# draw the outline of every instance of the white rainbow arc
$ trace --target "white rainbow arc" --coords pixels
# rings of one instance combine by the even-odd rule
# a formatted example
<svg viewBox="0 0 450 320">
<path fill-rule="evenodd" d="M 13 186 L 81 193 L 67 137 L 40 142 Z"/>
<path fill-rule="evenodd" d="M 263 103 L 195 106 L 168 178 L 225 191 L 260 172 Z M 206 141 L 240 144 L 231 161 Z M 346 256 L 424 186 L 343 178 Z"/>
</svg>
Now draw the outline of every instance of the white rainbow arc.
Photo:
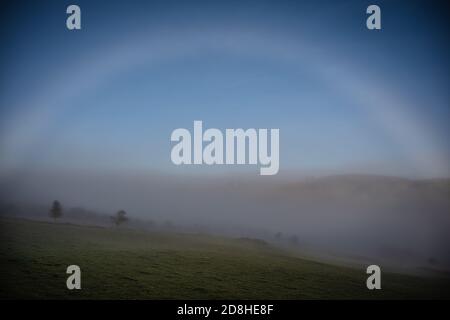
<svg viewBox="0 0 450 320">
<path fill-rule="evenodd" d="M 319 50 L 303 42 L 299 44 L 299 39 L 290 39 L 278 34 L 261 33 L 250 30 L 223 31 L 184 30 L 173 32 L 165 32 L 163 37 L 159 32 L 146 32 L 99 52 L 88 60 L 82 60 L 69 66 L 57 74 L 52 75 L 52 81 L 41 90 L 39 96 L 26 96 L 20 103 L 27 106 L 22 113 L 18 113 L 8 121 L 10 125 L 0 129 L 0 149 L 2 154 L 8 154 L 11 163 L 19 165 L 28 148 L 32 146 L 41 131 L 51 124 L 55 117 L 70 108 L 64 102 L 91 90 L 123 71 L 142 65 L 153 65 L 170 62 L 188 55 L 193 55 L 206 49 L 212 49 L 236 55 L 253 56 L 280 61 L 311 70 L 315 75 L 344 94 L 353 104 L 365 109 L 369 116 L 373 118 L 384 132 L 388 133 L 403 150 L 406 159 L 415 165 L 418 175 L 429 176 L 449 176 L 450 170 L 448 157 L 433 137 L 432 131 L 418 116 L 407 112 L 405 106 L 411 103 L 404 97 L 389 92 L 388 88 L 356 73 L 350 65 L 326 56 L 326 50 Z M 418 151 L 417 145 L 424 146 L 430 151 L 424 154 Z"/>
</svg>

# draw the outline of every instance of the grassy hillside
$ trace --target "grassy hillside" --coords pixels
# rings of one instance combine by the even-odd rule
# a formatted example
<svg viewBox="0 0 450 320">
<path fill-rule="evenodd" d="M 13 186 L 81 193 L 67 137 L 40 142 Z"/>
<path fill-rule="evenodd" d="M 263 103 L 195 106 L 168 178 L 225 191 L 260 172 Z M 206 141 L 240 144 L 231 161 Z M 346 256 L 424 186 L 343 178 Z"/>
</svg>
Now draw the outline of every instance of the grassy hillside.
<svg viewBox="0 0 450 320">
<path fill-rule="evenodd" d="M 348 268 L 324 264 L 299 258 L 254 240 L 222 238 L 204 235 L 161 233 L 149 233 L 126 229 L 115 229 L 37 222 L 15 219 L 1 219 L 0 244 L 0 298 L 33 298 L 142 299 L 232 299 L 300 299 L 331 298 L 450 298 L 450 280 L 425 278 L 382 273 L 382 291 L 367 291 L 365 284 L 366 279 L 365 268 Z M 80 265 L 82 272 L 82 290 L 69 291 L 66 287 L 66 267 L 72 264 Z"/>
</svg>

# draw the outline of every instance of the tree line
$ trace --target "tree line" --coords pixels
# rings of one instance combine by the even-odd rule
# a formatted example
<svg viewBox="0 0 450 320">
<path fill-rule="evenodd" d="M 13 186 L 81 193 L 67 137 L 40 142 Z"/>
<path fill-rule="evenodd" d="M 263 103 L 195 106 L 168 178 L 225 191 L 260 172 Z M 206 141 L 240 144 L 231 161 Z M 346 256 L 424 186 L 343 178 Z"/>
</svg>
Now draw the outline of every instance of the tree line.
<svg viewBox="0 0 450 320">
<path fill-rule="evenodd" d="M 56 224 L 56 220 L 62 217 L 63 215 L 63 208 L 61 204 L 58 200 L 54 200 L 52 204 L 49 211 L 49 215 L 54 221 Z M 125 210 L 118 210 L 115 215 L 111 216 L 110 218 L 112 222 L 115 226 L 118 226 L 128 221 L 129 220 L 127 216 L 127 214 Z"/>
</svg>

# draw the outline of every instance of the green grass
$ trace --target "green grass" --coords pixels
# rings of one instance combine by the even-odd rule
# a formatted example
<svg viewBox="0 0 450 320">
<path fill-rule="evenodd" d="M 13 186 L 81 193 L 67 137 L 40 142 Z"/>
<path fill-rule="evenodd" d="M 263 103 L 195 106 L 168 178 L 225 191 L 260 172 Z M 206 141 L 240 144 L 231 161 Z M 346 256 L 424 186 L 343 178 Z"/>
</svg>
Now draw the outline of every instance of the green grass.
<svg viewBox="0 0 450 320">
<path fill-rule="evenodd" d="M 362 299 L 381 298 L 450 298 L 449 279 L 425 278 L 395 274 L 382 273 L 382 290 L 369 291 L 365 286 L 366 279 L 365 266 L 358 268 L 342 267 L 306 260 L 257 242 L 202 235 L 148 232 L 125 229 L 116 229 L 36 222 L 16 219 L 0 219 L 1 230 L 0 235 L 0 298 L 53 299 L 79 298 L 91 299 L 313 299 L 358 298 Z M 82 290 L 68 290 L 66 286 L 66 267 L 72 264 L 79 265 L 82 271 Z"/>
</svg>

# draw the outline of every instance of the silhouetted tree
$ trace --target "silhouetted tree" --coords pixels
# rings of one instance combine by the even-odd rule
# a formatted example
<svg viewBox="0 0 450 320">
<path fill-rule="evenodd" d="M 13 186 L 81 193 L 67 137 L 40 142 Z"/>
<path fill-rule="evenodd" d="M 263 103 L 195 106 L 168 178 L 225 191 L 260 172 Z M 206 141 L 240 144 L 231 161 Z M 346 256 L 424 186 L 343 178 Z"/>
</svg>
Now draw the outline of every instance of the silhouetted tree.
<svg viewBox="0 0 450 320">
<path fill-rule="evenodd" d="M 438 263 L 437 259 L 433 258 L 435 257 L 431 257 L 428 259 L 428 263 L 431 265 L 437 265 Z"/>
<path fill-rule="evenodd" d="M 164 228 L 169 229 L 173 229 L 174 225 L 172 221 L 168 220 L 167 219 L 164 223 Z"/>
<path fill-rule="evenodd" d="M 55 200 L 52 205 L 49 212 L 51 218 L 53 218 L 56 223 L 56 219 L 61 217 L 63 214 L 63 210 L 61 205 L 59 201 Z"/>
<path fill-rule="evenodd" d="M 290 241 L 292 245 L 297 245 L 299 244 L 299 240 L 297 236 L 296 235 L 292 235 L 289 239 L 289 241 Z"/>
<path fill-rule="evenodd" d="M 111 219 L 116 226 L 118 226 L 123 223 L 129 220 L 128 219 L 126 216 L 126 212 L 123 210 L 121 210 L 117 212 L 116 215 L 111 217 Z"/>
</svg>

